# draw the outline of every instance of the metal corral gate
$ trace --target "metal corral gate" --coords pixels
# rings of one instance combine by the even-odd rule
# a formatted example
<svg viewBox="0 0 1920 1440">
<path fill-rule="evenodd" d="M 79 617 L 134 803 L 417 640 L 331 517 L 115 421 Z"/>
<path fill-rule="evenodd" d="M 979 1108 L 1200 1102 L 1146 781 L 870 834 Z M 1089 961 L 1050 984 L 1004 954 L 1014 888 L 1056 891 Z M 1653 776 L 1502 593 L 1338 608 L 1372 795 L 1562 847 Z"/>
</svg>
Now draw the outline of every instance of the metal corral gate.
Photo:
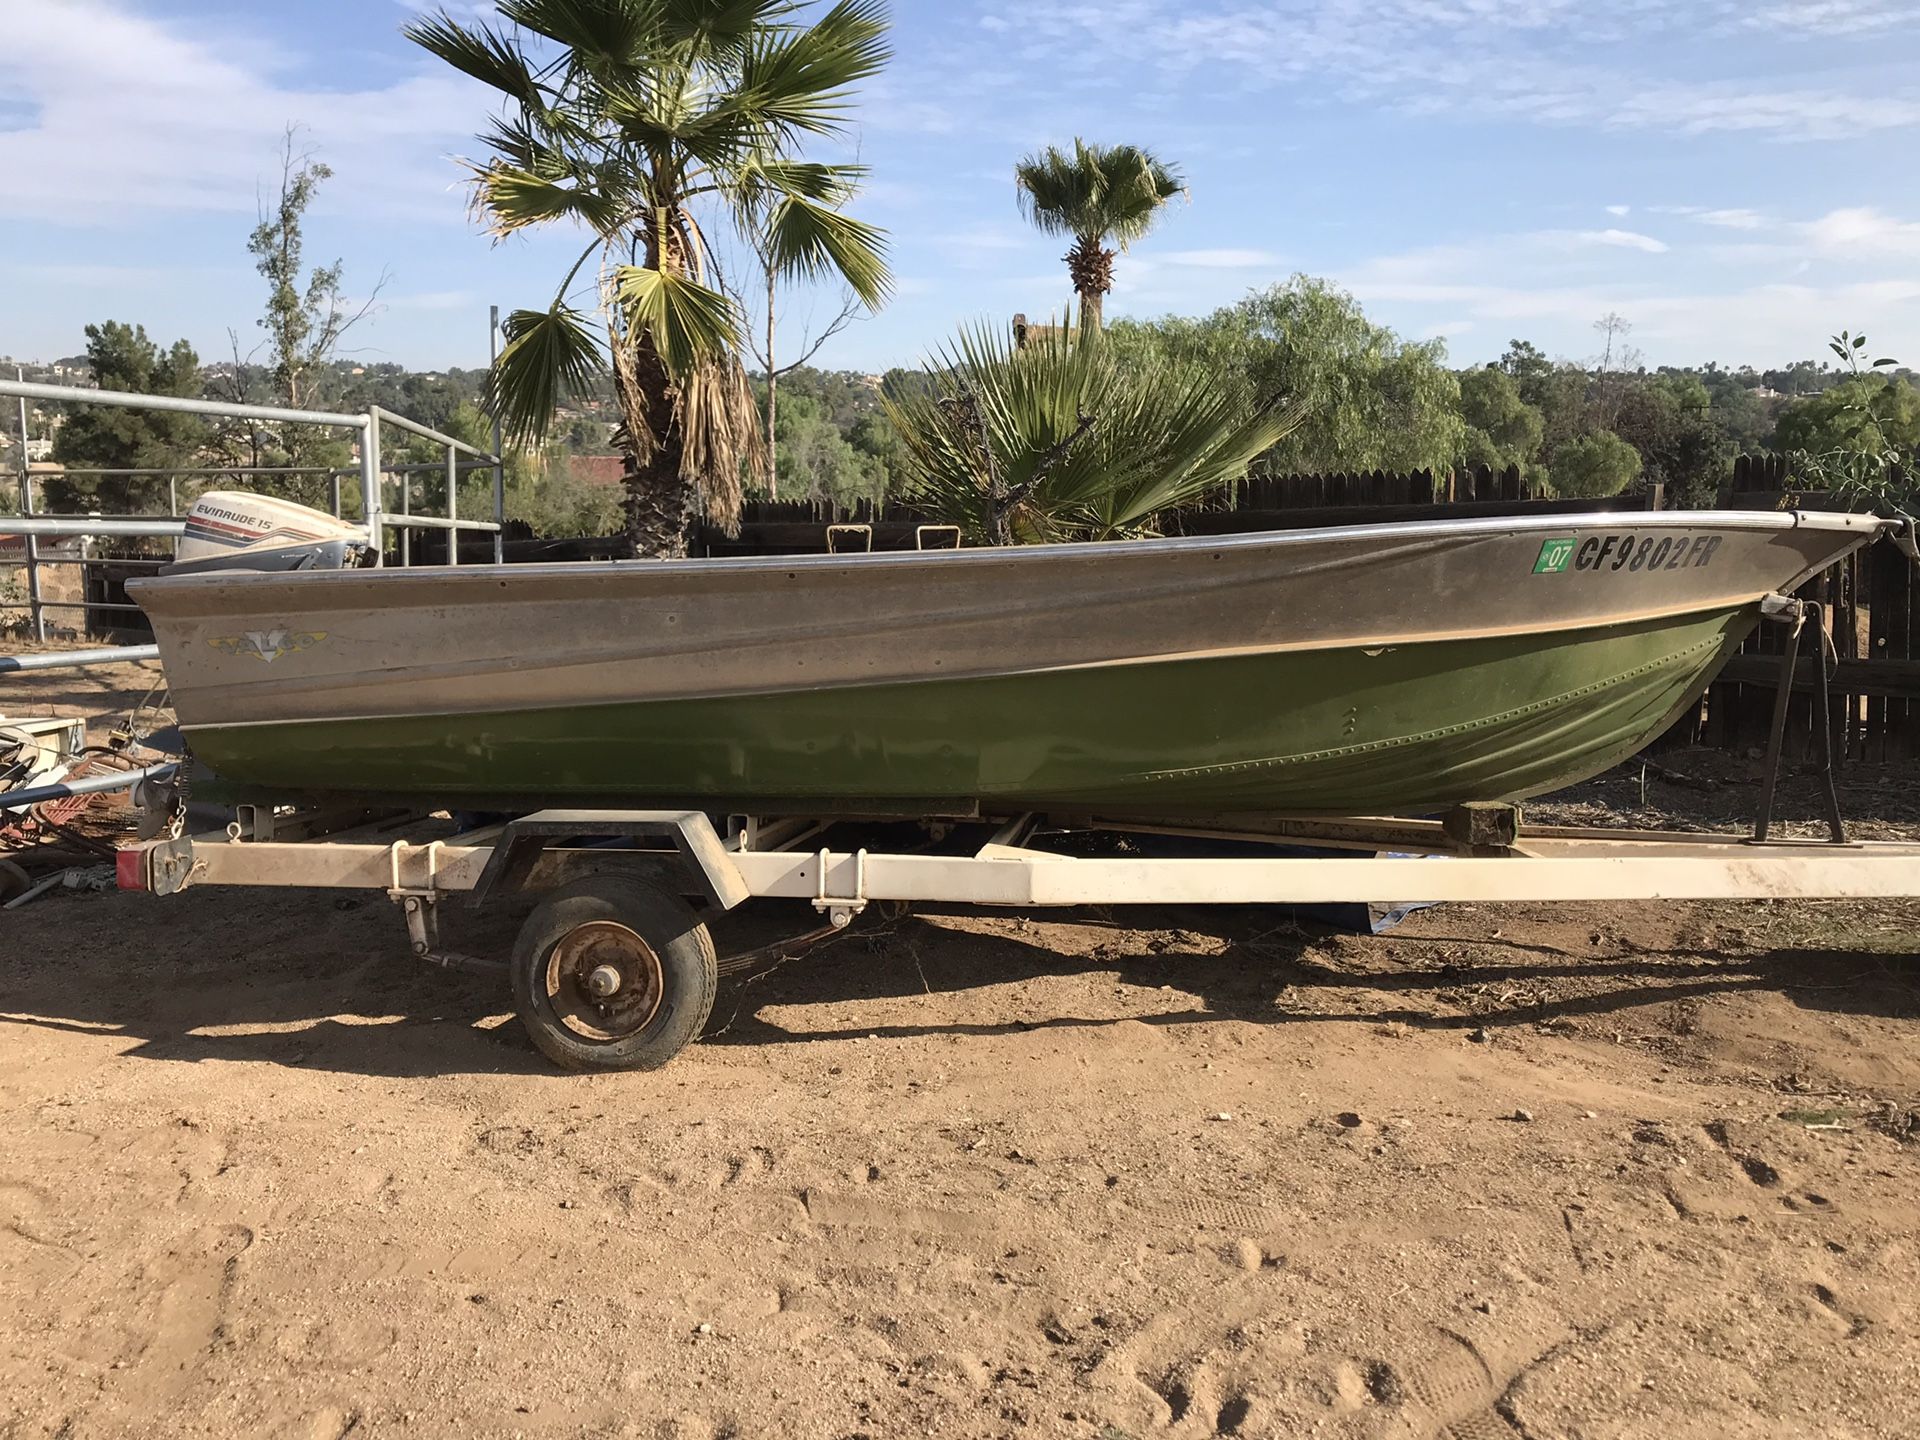
<svg viewBox="0 0 1920 1440">
<path fill-rule="evenodd" d="M 228 477 L 240 481 L 270 477 L 312 476 L 330 481 L 333 515 L 342 519 L 341 480 L 358 476 L 364 531 L 374 550 L 382 549 L 387 529 L 398 534 L 403 564 L 409 562 L 413 529 L 449 531 L 448 564 L 459 564 L 459 532 L 491 533 L 496 563 L 501 557 L 504 516 L 504 469 L 498 450 L 488 452 L 374 405 L 362 413 L 336 413 L 30 383 L 18 378 L 0 381 L 0 396 L 17 396 L 22 447 L 18 481 L 20 517 L 0 517 L 0 531 L 21 536 L 24 554 L 20 560 L 0 559 L 0 569 L 24 569 L 27 582 L 26 608 L 33 640 L 46 642 L 48 610 L 138 611 L 131 603 L 50 599 L 44 594 L 43 571 L 52 566 L 100 567 L 161 566 L 167 560 L 51 556 L 41 553 L 40 540 L 57 537 L 179 538 L 186 520 L 178 511 L 178 481 Z M 187 413 L 225 419 L 307 425 L 349 432 L 358 446 L 358 467 L 232 467 L 130 470 L 73 468 L 62 473 L 93 478 L 150 478 L 168 481 L 169 505 L 165 515 L 50 514 L 36 506 L 35 476 L 27 459 L 27 401 Z M 383 465 L 381 455 L 382 428 L 390 426 L 445 448 L 445 463 Z M 492 471 L 492 519 L 460 519 L 457 512 L 459 475 L 476 470 Z M 411 475 L 421 472 L 441 473 L 447 478 L 447 514 L 414 513 L 411 504 Z M 0 657 L 0 672 L 75 663 L 77 656 Z M 110 660 L 155 658 L 158 651 L 148 647 L 122 647 L 105 657 Z M 400 510 L 387 510 L 382 492 L 388 476 L 401 480 Z"/>
</svg>

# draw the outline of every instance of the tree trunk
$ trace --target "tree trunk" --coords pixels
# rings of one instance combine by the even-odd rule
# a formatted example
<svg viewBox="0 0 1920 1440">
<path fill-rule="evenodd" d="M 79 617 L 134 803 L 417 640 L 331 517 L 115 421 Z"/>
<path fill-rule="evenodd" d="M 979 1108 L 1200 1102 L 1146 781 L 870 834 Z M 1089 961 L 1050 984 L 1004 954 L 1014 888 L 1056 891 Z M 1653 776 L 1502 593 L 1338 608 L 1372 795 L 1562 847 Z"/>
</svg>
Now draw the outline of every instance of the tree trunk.
<svg viewBox="0 0 1920 1440">
<path fill-rule="evenodd" d="M 615 382 L 623 414 L 621 441 L 627 457 L 625 510 L 627 532 L 637 557 L 685 558 L 698 514 L 693 489 L 681 478 L 681 437 L 670 377 L 648 338 L 621 335 L 613 347 Z"/>
<path fill-rule="evenodd" d="M 1115 252 L 1104 248 L 1099 235 L 1085 234 L 1077 237 L 1075 245 L 1064 258 L 1069 268 L 1071 282 L 1080 301 L 1080 320 L 1083 330 L 1090 334 L 1098 334 L 1102 327 L 1103 297 L 1112 289 L 1112 271 Z"/>
<path fill-rule="evenodd" d="M 616 321 L 610 334 L 616 392 L 623 415 L 620 439 L 627 459 L 625 509 L 627 533 L 637 557 L 685 558 L 699 517 L 697 496 L 681 474 L 683 442 L 676 388 L 648 333 L 633 334 Z M 658 231 L 649 223 L 645 235 L 645 264 L 656 269 L 668 264 L 678 269 L 682 256 L 662 254 Z"/>
<path fill-rule="evenodd" d="M 776 294 L 776 273 L 770 262 L 766 268 L 767 295 L 766 346 L 767 397 L 765 415 L 765 441 L 769 500 L 777 500 L 778 468 L 775 434 L 778 371 L 775 362 L 775 339 L 776 323 L 774 309 Z"/>
</svg>

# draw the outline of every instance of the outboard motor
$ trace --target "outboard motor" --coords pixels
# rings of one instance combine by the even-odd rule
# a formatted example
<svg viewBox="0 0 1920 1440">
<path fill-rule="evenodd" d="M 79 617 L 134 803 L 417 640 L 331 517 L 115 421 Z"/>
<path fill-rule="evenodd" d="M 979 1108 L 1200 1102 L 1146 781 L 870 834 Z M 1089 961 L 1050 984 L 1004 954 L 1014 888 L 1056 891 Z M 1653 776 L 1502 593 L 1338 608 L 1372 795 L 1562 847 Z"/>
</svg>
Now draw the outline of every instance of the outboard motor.
<svg viewBox="0 0 1920 1440">
<path fill-rule="evenodd" d="M 160 574 L 183 574 L 225 570 L 281 571 L 354 568 L 377 560 L 363 527 L 296 503 L 254 493 L 209 491 L 196 498 L 188 514 L 174 562 L 160 570 Z"/>
</svg>

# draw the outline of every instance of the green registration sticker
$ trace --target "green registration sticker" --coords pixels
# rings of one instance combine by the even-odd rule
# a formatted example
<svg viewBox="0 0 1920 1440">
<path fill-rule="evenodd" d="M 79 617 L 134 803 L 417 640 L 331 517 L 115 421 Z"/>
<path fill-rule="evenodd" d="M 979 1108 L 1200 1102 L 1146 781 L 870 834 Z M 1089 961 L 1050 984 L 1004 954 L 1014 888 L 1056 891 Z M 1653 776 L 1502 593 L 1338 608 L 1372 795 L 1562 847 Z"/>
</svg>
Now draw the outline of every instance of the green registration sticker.
<svg viewBox="0 0 1920 1440">
<path fill-rule="evenodd" d="M 1532 574 L 1565 573 L 1574 554 L 1576 541 L 1572 538 L 1558 538 L 1545 541 L 1541 547 Z"/>
</svg>

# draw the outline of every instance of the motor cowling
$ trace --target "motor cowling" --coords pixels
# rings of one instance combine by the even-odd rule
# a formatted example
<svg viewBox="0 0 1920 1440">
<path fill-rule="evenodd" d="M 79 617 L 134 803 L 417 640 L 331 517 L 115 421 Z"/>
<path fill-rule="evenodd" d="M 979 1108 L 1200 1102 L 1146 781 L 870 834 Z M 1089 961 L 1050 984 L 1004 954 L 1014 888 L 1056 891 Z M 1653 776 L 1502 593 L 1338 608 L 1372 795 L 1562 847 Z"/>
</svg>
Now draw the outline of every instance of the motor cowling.
<svg viewBox="0 0 1920 1440">
<path fill-rule="evenodd" d="M 160 571 L 165 575 L 229 569 L 267 571 L 352 568 L 372 562 L 374 556 L 363 528 L 307 506 L 269 496 L 242 492 L 208 491 L 197 498 L 189 510 L 174 561 Z"/>
</svg>

